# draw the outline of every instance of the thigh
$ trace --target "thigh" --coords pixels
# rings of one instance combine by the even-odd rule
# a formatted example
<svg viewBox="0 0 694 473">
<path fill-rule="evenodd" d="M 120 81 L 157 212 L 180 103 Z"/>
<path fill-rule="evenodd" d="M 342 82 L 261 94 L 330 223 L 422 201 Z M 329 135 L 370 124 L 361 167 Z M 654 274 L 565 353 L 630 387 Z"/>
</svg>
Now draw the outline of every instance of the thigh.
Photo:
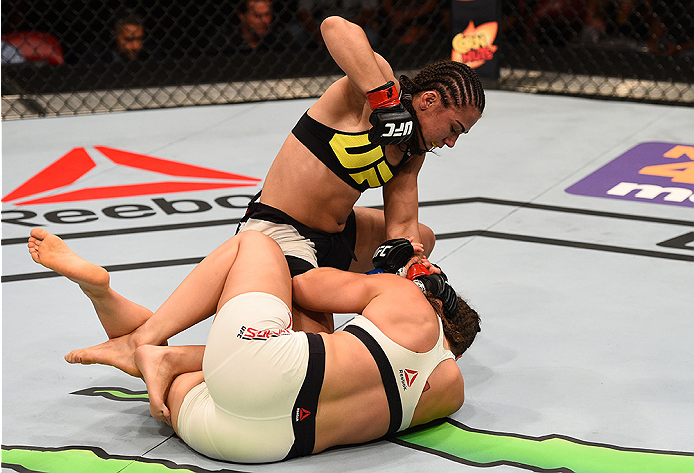
<svg viewBox="0 0 694 473">
<path fill-rule="evenodd" d="M 202 370 L 197 372 L 185 373 L 178 376 L 173 380 L 168 393 L 166 403 L 169 408 L 171 415 L 171 420 L 173 429 L 178 435 L 178 420 L 182 404 L 186 395 L 195 387 L 202 383 L 204 379 Z"/>
<path fill-rule="evenodd" d="M 276 242 L 269 237 L 257 231 L 248 230 L 240 233 L 235 236 L 238 240 L 238 251 L 234 262 L 227 276 L 224 288 L 219 301 L 218 308 L 222 307 L 227 301 L 239 294 L 250 292 L 262 292 L 275 295 L 283 301 L 287 306 L 291 307 L 291 281 L 286 259 Z"/>
</svg>

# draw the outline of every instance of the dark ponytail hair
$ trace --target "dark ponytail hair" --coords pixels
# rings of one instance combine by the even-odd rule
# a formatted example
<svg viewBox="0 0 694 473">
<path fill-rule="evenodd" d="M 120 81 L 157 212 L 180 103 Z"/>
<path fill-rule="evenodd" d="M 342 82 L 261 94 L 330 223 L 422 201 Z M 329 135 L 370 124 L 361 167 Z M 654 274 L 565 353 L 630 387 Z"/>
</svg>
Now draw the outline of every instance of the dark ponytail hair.
<svg viewBox="0 0 694 473">
<path fill-rule="evenodd" d="M 481 331 L 479 314 L 467 304 L 467 302 L 458 295 L 458 307 L 455 314 L 446 314 L 441 308 L 440 301 L 427 294 L 426 296 L 432 306 L 441 319 L 444 333 L 450 345 L 451 351 L 456 357 L 465 352 L 473 342 L 477 333 Z"/>
</svg>

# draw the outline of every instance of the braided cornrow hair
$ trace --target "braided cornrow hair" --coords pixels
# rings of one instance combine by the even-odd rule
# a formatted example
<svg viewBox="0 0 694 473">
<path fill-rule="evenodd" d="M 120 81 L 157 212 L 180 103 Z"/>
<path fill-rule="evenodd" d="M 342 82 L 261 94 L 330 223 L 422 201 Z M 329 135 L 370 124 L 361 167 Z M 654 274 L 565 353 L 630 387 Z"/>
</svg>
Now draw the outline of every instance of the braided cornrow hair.
<svg viewBox="0 0 694 473">
<path fill-rule="evenodd" d="M 425 67 L 412 79 L 402 74 L 399 79 L 402 94 L 401 102 L 413 116 L 414 127 L 417 131 L 407 143 L 404 152 L 411 152 L 411 154 L 423 154 L 428 150 L 419 148 L 419 138 L 424 141 L 420 125 L 412 103 L 412 97 L 419 92 L 433 90 L 437 91 L 441 97 L 443 106 L 447 108 L 451 106 L 462 107 L 467 105 L 474 106 L 481 114 L 484 110 L 485 104 L 485 94 L 480 80 L 475 71 L 465 64 L 457 61 L 444 60 L 433 63 Z"/>
<path fill-rule="evenodd" d="M 442 320 L 444 334 L 448 340 L 450 345 L 451 351 L 456 357 L 465 352 L 473 342 L 477 333 L 481 331 L 480 324 L 480 318 L 477 312 L 469 306 L 465 300 L 458 296 L 458 308 L 455 314 L 445 314 L 437 300 L 431 296 L 427 295 L 426 296 L 430 303 Z"/>
</svg>

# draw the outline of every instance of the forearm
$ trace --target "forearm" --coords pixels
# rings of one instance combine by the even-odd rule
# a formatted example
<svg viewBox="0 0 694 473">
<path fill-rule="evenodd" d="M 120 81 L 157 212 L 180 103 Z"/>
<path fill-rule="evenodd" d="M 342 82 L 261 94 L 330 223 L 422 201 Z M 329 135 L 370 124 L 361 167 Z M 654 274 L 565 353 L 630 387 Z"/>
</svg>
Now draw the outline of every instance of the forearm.
<svg viewBox="0 0 694 473">
<path fill-rule="evenodd" d="M 365 275 L 343 271 L 332 268 L 317 268 L 292 278 L 293 301 L 300 306 L 311 311 L 324 312 L 347 313 L 355 312 L 359 314 L 373 297 L 372 286 Z"/>
<path fill-rule="evenodd" d="M 384 210 L 386 229 L 386 238 L 413 237 L 415 242 L 422 243 L 419 229 L 418 206 L 418 193 L 417 176 L 423 162 L 423 157 L 416 157 L 406 164 L 399 174 L 389 181 L 383 188 Z"/>
<path fill-rule="evenodd" d="M 340 17 L 334 16 L 325 19 L 321 25 L 321 31 L 325 44 L 334 60 L 356 86 L 365 93 L 384 84 L 393 78 L 387 76 L 379 62 L 384 60 L 374 53 L 362 28 Z"/>
<path fill-rule="evenodd" d="M 415 219 L 411 219 L 394 222 L 390 222 L 386 221 L 386 239 L 403 238 L 412 237 L 412 241 L 416 243 L 422 243 L 422 239 L 419 230 L 419 224 L 416 218 Z"/>
</svg>

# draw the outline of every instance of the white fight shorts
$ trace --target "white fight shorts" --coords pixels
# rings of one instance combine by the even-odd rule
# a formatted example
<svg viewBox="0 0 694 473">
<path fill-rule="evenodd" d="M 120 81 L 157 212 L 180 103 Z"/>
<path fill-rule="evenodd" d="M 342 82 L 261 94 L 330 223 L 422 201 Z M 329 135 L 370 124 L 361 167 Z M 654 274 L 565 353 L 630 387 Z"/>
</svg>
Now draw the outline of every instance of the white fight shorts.
<svg viewBox="0 0 694 473">
<path fill-rule="evenodd" d="M 303 389 L 309 363 L 309 343 L 307 333 L 291 331 L 291 312 L 281 299 L 271 294 L 252 292 L 239 295 L 226 302 L 217 314 L 208 337 L 203 362 L 204 382 L 192 389 L 185 397 L 180 410 L 177 427 L 179 435 L 193 449 L 209 457 L 221 460 L 249 463 L 278 461 L 293 456 L 310 453 L 313 447 L 313 436 L 301 452 L 290 455 L 290 450 L 296 450 L 294 423 L 300 419 L 314 422 L 311 434 L 315 433 L 315 406 L 297 407 L 297 398 Z M 315 397 L 315 405 L 322 383 L 322 370 Z"/>
</svg>

